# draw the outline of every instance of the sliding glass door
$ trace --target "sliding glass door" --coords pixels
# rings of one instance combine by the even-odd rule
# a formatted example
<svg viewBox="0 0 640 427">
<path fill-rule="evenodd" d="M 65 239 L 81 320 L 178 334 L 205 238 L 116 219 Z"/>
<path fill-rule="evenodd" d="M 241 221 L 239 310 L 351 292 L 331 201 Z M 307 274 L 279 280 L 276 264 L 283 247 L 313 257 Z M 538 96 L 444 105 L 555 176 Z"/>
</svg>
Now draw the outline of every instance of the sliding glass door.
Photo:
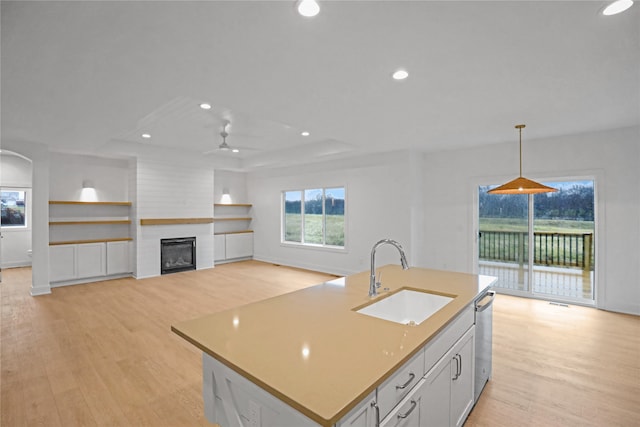
<svg viewBox="0 0 640 427">
<path fill-rule="evenodd" d="M 595 244 L 594 183 L 591 179 L 556 182 L 545 182 L 544 184 L 558 189 L 558 192 L 533 195 L 491 195 L 486 192 L 495 186 L 479 186 L 478 213 L 478 269 L 480 273 L 499 277 L 498 286 L 506 293 L 573 302 L 593 303 L 594 297 Z"/>
</svg>

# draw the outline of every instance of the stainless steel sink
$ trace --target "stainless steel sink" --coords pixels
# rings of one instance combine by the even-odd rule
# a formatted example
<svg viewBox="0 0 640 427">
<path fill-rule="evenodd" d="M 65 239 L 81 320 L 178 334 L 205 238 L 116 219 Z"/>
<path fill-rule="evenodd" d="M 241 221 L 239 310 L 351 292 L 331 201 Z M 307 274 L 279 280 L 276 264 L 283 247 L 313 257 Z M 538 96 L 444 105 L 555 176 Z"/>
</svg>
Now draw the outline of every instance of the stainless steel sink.
<svg viewBox="0 0 640 427">
<path fill-rule="evenodd" d="M 418 325 L 449 303 L 454 297 L 407 289 L 403 289 L 372 304 L 356 310 L 358 313 L 390 321 L 401 324 Z"/>
</svg>

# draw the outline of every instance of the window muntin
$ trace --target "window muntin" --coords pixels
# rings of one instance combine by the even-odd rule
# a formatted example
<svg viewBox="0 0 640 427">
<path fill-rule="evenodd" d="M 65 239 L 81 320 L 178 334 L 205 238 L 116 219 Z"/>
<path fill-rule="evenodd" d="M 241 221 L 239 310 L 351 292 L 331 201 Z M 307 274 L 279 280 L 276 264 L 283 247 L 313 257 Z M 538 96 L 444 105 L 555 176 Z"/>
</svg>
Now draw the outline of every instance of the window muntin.
<svg viewBox="0 0 640 427">
<path fill-rule="evenodd" d="M 1 213 L 1 225 L 4 227 L 27 227 L 26 218 L 26 191 L 20 190 L 5 190 L 0 191 Z"/>
<path fill-rule="evenodd" d="M 331 188 L 316 188 L 283 192 L 283 225 L 282 242 L 300 244 L 312 246 L 320 246 L 344 248 L 345 244 L 345 187 L 333 187 Z"/>
</svg>

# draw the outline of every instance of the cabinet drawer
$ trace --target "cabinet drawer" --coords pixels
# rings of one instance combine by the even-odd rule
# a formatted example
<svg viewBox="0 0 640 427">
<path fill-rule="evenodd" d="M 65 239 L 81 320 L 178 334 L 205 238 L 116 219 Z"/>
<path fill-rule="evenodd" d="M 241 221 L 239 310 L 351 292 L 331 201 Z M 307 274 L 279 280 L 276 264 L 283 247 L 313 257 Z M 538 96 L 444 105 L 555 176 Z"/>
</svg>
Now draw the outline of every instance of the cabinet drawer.
<svg viewBox="0 0 640 427">
<path fill-rule="evenodd" d="M 426 398 L 425 394 L 426 388 L 425 389 L 426 381 L 422 377 L 408 395 L 380 422 L 380 427 L 406 427 L 421 426 L 425 425 L 425 415 L 423 407 Z"/>
<path fill-rule="evenodd" d="M 450 324 L 425 346 L 424 357 L 424 372 L 429 371 L 438 361 L 474 323 L 474 307 L 471 305 L 461 312 Z"/>
<path fill-rule="evenodd" d="M 380 419 L 384 418 L 392 409 L 395 405 L 405 397 L 419 381 L 424 374 L 424 354 L 422 350 L 399 369 L 378 388 L 377 395 L 378 406 L 380 410 Z"/>
</svg>

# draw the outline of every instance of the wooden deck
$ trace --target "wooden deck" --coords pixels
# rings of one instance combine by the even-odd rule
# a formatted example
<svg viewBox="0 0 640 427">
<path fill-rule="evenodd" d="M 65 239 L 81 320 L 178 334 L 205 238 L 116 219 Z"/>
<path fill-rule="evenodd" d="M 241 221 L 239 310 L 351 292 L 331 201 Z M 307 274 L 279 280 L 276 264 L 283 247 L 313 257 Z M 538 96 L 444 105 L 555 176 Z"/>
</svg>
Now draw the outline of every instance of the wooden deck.
<svg viewBox="0 0 640 427">
<path fill-rule="evenodd" d="M 586 303 L 592 303 L 594 298 L 593 294 L 594 275 L 593 271 L 585 273 L 580 268 L 569 268 L 533 266 L 533 290 L 535 294 L 547 298 Z M 481 261 L 479 265 L 479 273 L 499 277 L 498 287 L 509 290 L 522 291 L 528 291 L 529 287 L 528 275 L 517 264 Z"/>
</svg>

